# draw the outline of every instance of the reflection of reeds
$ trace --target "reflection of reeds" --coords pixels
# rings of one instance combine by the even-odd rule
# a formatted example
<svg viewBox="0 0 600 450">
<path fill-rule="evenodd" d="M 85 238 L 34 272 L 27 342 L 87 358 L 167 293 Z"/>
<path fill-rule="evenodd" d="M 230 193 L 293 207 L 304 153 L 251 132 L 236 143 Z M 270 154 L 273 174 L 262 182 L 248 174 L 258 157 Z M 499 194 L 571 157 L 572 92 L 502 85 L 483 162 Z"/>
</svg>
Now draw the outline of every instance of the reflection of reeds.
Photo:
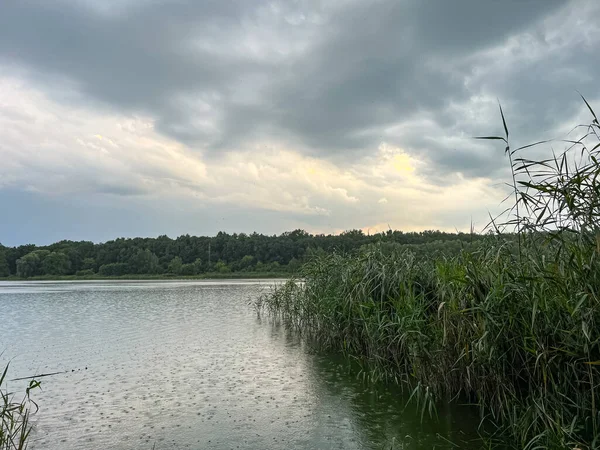
<svg viewBox="0 0 600 450">
<path fill-rule="evenodd" d="M 32 406 L 37 410 L 37 405 L 34 401 L 30 399 L 30 391 L 40 386 L 39 382 L 35 380 L 30 381 L 21 400 L 15 400 L 15 395 L 7 390 L 5 386 L 9 365 L 7 364 L 0 378 L 0 450 L 24 450 L 27 446 L 27 440 L 31 431 L 31 426 L 29 422 Z"/>
<path fill-rule="evenodd" d="M 430 258 L 398 248 L 371 246 L 354 256 L 335 254 L 318 256 L 302 268 L 303 283 L 288 282 L 262 298 L 259 306 L 318 343 L 324 349 L 341 351 L 366 363 L 374 376 L 415 385 L 424 411 L 432 407 L 434 398 L 466 398 L 479 406 L 484 419 L 512 438 L 516 448 L 599 448 L 600 316 L 600 186 L 597 180 L 600 175 L 600 124 L 588 103 L 593 119 L 580 138 L 569 140 L 567 150 L 544 161 L 522 157 L 524 150 L 544 142 L 511 150 L 508 129 L 502 113 L 505 135 L 484 138 L 504 141 L 511 168 L 514 203 L 505 221 L 493 220 L 491 226 L 497 232 L 475 250 L 463 250 L 458 256 Z M 503 231 L 516 231 L 518 246 L 513 235 Z"/>
</svg>

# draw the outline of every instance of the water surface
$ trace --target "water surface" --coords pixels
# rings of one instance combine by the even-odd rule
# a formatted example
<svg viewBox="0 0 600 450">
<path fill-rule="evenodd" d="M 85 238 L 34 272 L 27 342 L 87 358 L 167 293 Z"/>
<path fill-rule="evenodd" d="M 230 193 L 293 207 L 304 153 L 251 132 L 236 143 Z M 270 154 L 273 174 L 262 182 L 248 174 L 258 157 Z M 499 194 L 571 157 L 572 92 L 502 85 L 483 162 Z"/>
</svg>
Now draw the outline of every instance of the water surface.
<svg viewBox="0 0 600 450">
<path fill-rule="evenodd" d="M 30 450 L 135 449 L 389 449 L 393 442 L 396 449 L 430 449 L 479 448 L 474 430 L 478 419 L 468 408 L 440 408 L 438 420 L 430 420 L 413 406 L 407 406 L 407 397 L 396 387 L 364 382 L 338 358 L 313 354 L 282 328 L 258 317 L 247 302 L 269 288 L 275 281 L 226 281 L 42 282 L 0 283 L 0 314 L 4 328 L 0 337 L 1 364 L 12 358 L 10 378 L 53 372 L 67 372 L 42 379 L 44 388 L 33 395 L 40 406 Z M 10 382 L 11 391 L 21 387 L 23 382 Z"/>
</svg>

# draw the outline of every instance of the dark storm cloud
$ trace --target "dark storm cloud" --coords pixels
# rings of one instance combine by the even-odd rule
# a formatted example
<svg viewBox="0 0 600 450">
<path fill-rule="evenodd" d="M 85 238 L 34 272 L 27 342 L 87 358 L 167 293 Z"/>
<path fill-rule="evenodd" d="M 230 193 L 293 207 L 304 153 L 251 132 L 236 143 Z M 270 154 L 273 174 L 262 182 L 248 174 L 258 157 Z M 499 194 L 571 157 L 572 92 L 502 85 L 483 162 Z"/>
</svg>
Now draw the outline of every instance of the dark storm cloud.
<svg viewBox="0 0 600 450">
<path fill-rule="evenodd" d="M 193 52 L 184 46 L 194 34 L 194 30 L 238 20 L 243 11 L 245 2 L 230 3 L 230 8 L 224 8 L 224 2 L 161 3 L 132 9 L 117 15 L 103 15 L 79 3 L 9 0 L 0 7 L 0 58 L 6 62 L 22 63 L 33 70 L 34 76 L 43 77 L 49 74 L 63 76 L 76 82 L 86 94 L 114 106 L 147 112 L 156 115 L 166 129 L 173 120 L 179 119 L 179 112 L 170 105 L 173 94 L 190 92 L 198 88 L 204 90 L 218 90 L 227 86 L 231 78 L 239 75 L 235 71 L 250 72 L 254 63 L 240 59 L 232 60 L 217 54 L 205 54 L 201 51 Z"/>
<path fill-rule="evenodd" d="M 468 94 L 461 78 L 454 78 L 432 66 L 433 62 L 456 58 L 497 42 L 552 10 L 563 2 L 557 1 L 535 1 L 483 2 L 478 0 L 454 2 L 430 2 L 413 0 L 401 2 L 394 1 L 364 2 L 343 10 L 331 19 L 331 23 L 307 58 L 295 62 L 289 77 L 282 82 L 274 92 L 276 111 L 281 112 L 275 118 L 285 128 L 293 131 L 304 138 L 310 146 L 326 152 L 330 148 L 361 148 L 378 139 L 376 127 L 394 122 L 422 109 L 434 109 L 440 107 L 453 98 L 463 98 Z"/>
<path fill-rule="evenodd" d="M 537 107 L 547 112 L 539 116 L 542 129 L 558 116 L 548 113 L 564 102 L 575 111 L 573 89 L 556 88 L 558 81 L 546 76 L 556 62 L 540 61 L 522 72 L 514 68 L 505 78 L 492 76 L 466 84 L 478 64 L 486 64 L 485 58 L 477 61 L 469 57 L 504 43 L 509 37 L 528 29 L 543 46 L 546 37 L 535 35 L 537 24 L 561 7 L 579 8 L 587 3 L 552 0 L 465 0 L 457 1 L 387 0 L 342 2 L 186 1 L 132 2 L 129 8 L 101 11 L 81 2 L 6 0 L 0 8 L 0 63 L 23 65 L 39 80 L 51 74 L 74 81 L 88 99 L 131 112 L 145 112 L 156 119 L 156 130 L 215 155 L 224 150 L 243 149 L 249 141 L 274 138 L 294 144 L 296 148 L 316 156 L 357 160 L 365 149 L 374 151 L 385 136 L 385 128 L 421 113 L 431 114 L 439 133 L 488 133 L 486 126 L 465 124 L 447 105 L 465 102 L 484 91 L 503 99 L 530 118 Z M 444 171 L 461 171 L 472 176 L 485 175 L 496 169 L 489 156 L 473 155 L 480 147 L 470 144 L 460 149 L 436 140 L 432 129 L 406 133 L 390 141 L 433 163 L 429 169 L 443 178 Z M 573 53 L 558 63 L 593 71 L 590 49 L 583 49 L 583 59 Z M 252 38 L 268 50 L 258 55 L 247 50 L 245 42 Z M 592 89 L 588 79 L 571 88 Z M 583 22 L 594 23 L 594 17 L 580 17 Z"/>
</svg>

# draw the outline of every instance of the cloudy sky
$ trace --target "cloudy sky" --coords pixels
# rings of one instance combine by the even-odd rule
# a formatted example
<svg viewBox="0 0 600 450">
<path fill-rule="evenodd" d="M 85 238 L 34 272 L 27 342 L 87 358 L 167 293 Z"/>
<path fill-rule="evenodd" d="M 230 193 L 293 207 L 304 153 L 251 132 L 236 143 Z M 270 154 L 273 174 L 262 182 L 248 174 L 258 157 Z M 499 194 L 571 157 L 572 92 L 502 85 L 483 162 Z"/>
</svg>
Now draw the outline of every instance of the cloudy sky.
<svg viewBox="0 0 600 450">
<path fill-rule="evenodd" d="M 562 134 L 587 117 L 577 90 L 600 108 L 600 2 L 596 0 L 111 0 L 1 0 L 0 11 L 0 241 L 6 245 L 50 242 L 64 238 L 102 241 L 120 236 L 214 234 L 218 231 L 279 233 L 297 228 L 327 233 L 359 228 L 372 232 L 390 228 L 406 230 L 437 229 L 451 230 L 485 226 L 488 212 L 499 210 L 507 174 L 502 148 L 470 137 L 502 132 L 497 103 L 501 100 L 515 145 Z"/>
</svg>

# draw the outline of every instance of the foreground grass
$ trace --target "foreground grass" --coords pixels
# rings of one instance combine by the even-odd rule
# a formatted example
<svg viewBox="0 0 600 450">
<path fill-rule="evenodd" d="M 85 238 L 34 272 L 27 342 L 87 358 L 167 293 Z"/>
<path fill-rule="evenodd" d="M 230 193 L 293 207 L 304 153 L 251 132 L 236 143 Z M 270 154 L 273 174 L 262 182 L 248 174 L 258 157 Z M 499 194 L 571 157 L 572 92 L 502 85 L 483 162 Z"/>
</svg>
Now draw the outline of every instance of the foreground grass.
<svg viewBox="0 0 600 450">
<path fill-rule="evenodd" d="M 37 406 L 30 397 L 30 391 L 40 386 L 39 382 L 35 380 L 31 380 L 28 385 L 22 398 L 17 399 L 14 393 L 9 392 L 6 383 L 6 377 L 10 365 L 6 365 L 4 370 L 0 375 L 0 450 L 23 450 L 27 448 L 27 443 L 32 426 L 29 422 L 31 411 L 37 411 Z"/>
<path fill-rule="evenodd" d="M 483 422 L 496 427 L 499 436 L 506 437 L 519 449 L 559 448 L 587 449 L 600 448 L 600 225 L 600 162 L 600 127 L 594 114 L 594 121 L 585 128 L 585 134 L 562 154 L 543 161 L 529 161 L 510 149 L 506 124 L 505 136 L 487 138 L 505 141 L 513 175 L 514 204 L 505 223 L 515 230 L 519 240 L 504 238 L 501 227 L 492 223 L 497 233 L 475 250 L 466 251 L 454 258 L 425 258 L 403 250 L 371 246 L 355 256 L 336 254 L 317 258 L 303 268 L 304 283 L 291 281 L 258 300 L 257 307 L 279 317 L 324 350 L 341 351 L 362 361 L 372 375 L 409 386 L 424 406 L 431 408 L 435 399 L 460 400 L 479 405 Z"/>
</svg>

